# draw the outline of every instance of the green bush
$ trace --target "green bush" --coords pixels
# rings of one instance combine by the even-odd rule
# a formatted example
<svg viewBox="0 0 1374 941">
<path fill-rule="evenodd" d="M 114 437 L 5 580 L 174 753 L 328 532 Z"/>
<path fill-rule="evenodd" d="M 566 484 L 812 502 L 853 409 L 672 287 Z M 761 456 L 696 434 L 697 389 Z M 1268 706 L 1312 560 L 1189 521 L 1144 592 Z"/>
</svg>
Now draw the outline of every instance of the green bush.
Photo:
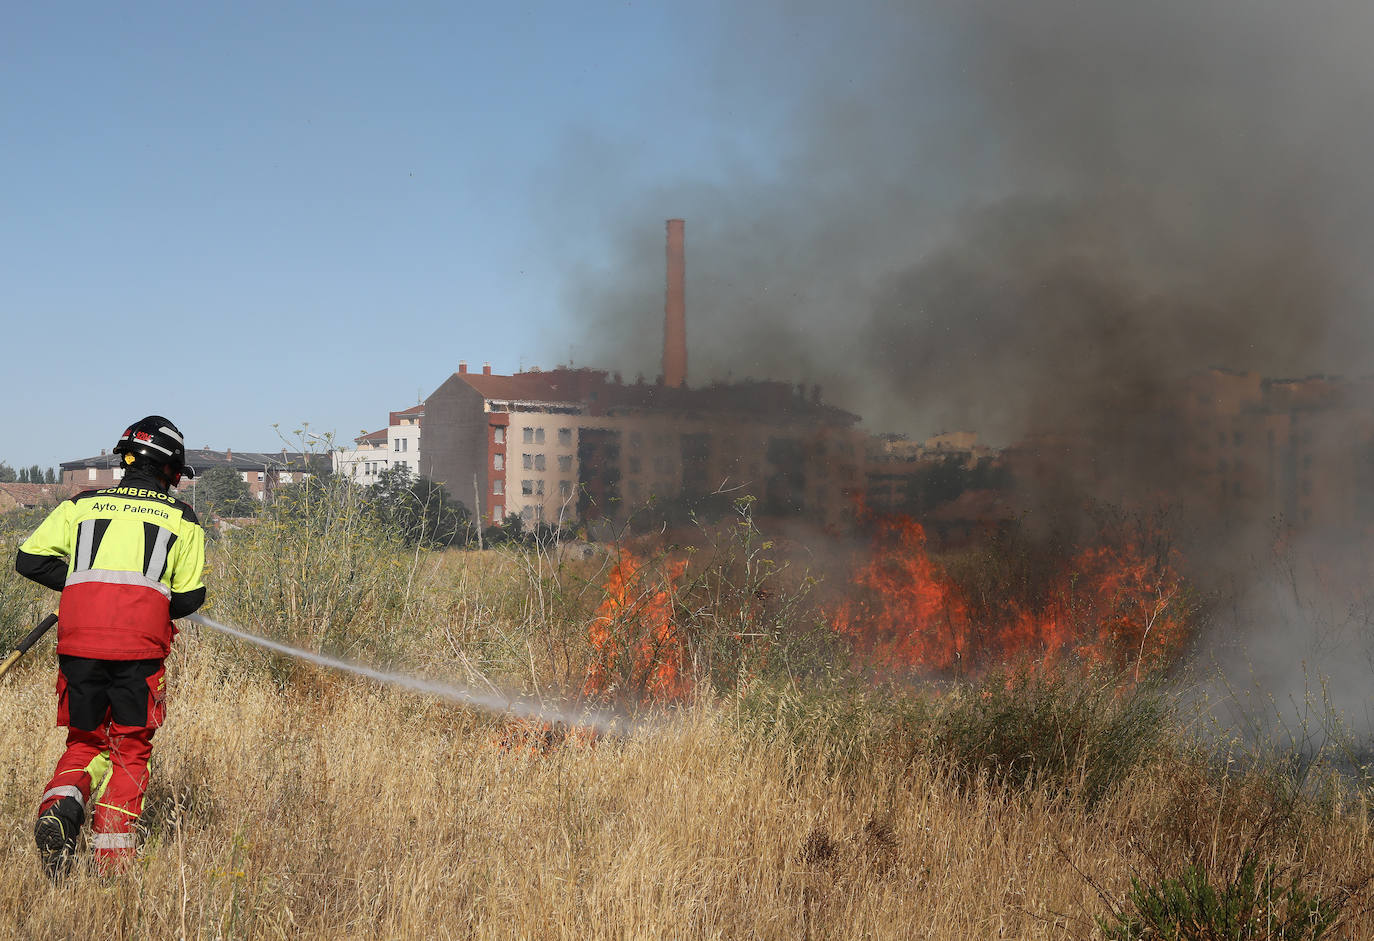
<svg viewBox="0 0 1374 941">
<path fill-rule="evenodd" d="M 286 488 L 253 522 L 227 532 L 209 551 L 209 617 L 224 620 L 259 634 L 316 651 L 361 658 L 377 665 L 391 661 L 400 648 L 396 634 L 408 620 L 417 555 L 403 550 L 400 538 L 368 512 L 360 490 L 342 477 L 311 478 L 307 484 Z"/>
<path fill-rule="evenodd" d="M 1296 879 L 1282 880 L 1273 866 L 1266 866 L 1261 875 L 1254 854 L 1246 854 L 1234 876 L 1215 887 L 1202 867 L 1191 864 L 1179 878 L 1164 878 L 1151 885 L 1133 877 L 1126 910 L 1097 920 L 1108 941 L 1142 941 L 1146 939 L 1177 939 L 1183 941 L 1295 941 L 1322 938 L 1335 925 L 1344 906 L 1339 900 L 1306 893 Z"/>
<path fill-rule="evenodd" d="M 778 673 L 744 684 L 724 705 L 726 719 L 747 740 L 762 741 L 783 749 L 795 773 L 871 776 L 876 763 L 885 759 L 909 762 L 923 747 L 934 716 L 930 699 L 904 691 L 873 687 L 853 679 L 837 677 L 824 682 L 812 677 L 798 683 Z"/>
<path fill-rule="evenodd" d="M 1036 785 L 1093 803 L 1156 755 L 1165 740 L 1172 712 L 1165 695 L 1151 688 L 1120 684 L 1114 678 L 1095 674 L 1067 675 L 1028 670 L 1009 674 L 997 673 L 958 691 L 935 721 L 931 745 L 934 757 L 968 781 L 980 778 L 1012 790 Z"/>
<path fill-rule="evenodd" d="M 14 573 L 13 568 L 16 551 L 32 531 L 41 522 L 47 511 L 29 510 L 16 510 L 0 515 L 0 554 L 9 570 L 0 580 L 0 648 L 0 659 L 49 612 L 56 610 L 58 594 Z"/>
</svg>

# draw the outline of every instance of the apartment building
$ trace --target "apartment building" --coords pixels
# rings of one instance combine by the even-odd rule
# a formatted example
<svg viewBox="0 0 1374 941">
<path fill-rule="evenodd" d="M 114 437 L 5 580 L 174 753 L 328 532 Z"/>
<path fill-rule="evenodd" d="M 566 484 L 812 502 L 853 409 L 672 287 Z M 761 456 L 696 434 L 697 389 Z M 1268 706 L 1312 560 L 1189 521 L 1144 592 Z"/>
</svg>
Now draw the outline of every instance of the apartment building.
<svg viewBox="0 0 1374 941">
<path fill-rule="evenodd" d="M 355 437 L 353 448 L 337 447 L 331 453 L 331 464 L 334 473 L 368 485 L 376 482 L 378 476 L 390 466 L 390 450 L 387 443 L 388 429 L 384 428 Z"/>
<path fill-rule="evenodd" d="M 1180 456 L 1196 485 L 1197 502 L 1221 517 L 1242 515 L 1279 518 L 1296 525 L 1374 531 L 1374 382 L 1319 375 L 1295 379 L 1266 378 L 1254 373 L 1215 369 L 1189 378 L 1183 399 Z"/>
<path fill-rule="evenodd" d="M 380 474 L 393 467 L 404 467 L 416 474 L 420 473 L 421 426 L 424 414 L 424 405 L 420 404 L 403 410 L 389 412 L 388 427 L 356 437 L 352 448 L 338 447 L 331 453 L 331 463 L 335 473 L 368 485 L 374 484 Z"/>
<path fill-rule="evenodd" d="M 850 511 L 853 503 L 844 496 L 862 486 L 863 434 L 853 429 L 858 417 L 820 402 L 819 392 L 773 382 L 749 382 L 692 389 L 639 382 L 627 385 L 603 370 L 562 368 L 495 376 L 487 364 L 479 375 L 464 364 L 427 398 L 422 473 L 444 484 L 462 503 L 474 505 L 486 524 L 498 523 L 513 513 L 529 524 L 623 520 L 650 501 L 677 500 L 692 502 L 713 493 L 756 496 L 761 513 L 809 513 L 816 523 L 827 523 Z"/>
</svg>

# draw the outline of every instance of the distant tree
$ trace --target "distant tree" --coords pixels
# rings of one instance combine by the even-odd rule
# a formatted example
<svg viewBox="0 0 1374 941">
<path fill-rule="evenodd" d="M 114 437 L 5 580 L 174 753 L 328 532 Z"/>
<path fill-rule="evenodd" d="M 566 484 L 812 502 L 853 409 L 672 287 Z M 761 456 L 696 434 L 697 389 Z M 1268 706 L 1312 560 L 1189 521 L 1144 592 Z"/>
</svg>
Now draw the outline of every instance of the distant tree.
<svg viewBox="0 0 1374 941">
<path fill-rule="evenodd" d="M 244 517 L 256 515 L 260 503 L 252 496 L 251 490 L 238 471 L 228 466 L 217 466 L 196 477 L 192 488 L 193 504 L 196 514 L 206 521 L 213 516 L 228 517 Z"/>
<path fill-rule="evenodd" d="M 903 509 L 918 516 L 956 499 L 967 490 L 1006 489 L 1010 484 L 1009 476 L 1004 467 L 990 458 L 983 458 L 970 465 L 958 455 L 947 455 L 939 460 L 922 464 L 910 478 Z"/>
<path fill-rule="evenodd" d="M 512 512 L 507 514 L 500 525 L 494 524 L 486 528 L 483 533 L 484 544 L 488 547 L 493 547 L 508 544 L 526 544 L 529 540 L 529 533 L 525 530 L 524 521 L 520 515 Z"/>
<path fill-rule="evenodd" d="M 29 469 L 26 467 L 22 467 L 18 469 L 16 482 L 21 483 L 29 483 Z"/>
<path fill-rule="evenodd" d="M 310 476 L 276 488 L 266 512 L 273 518 L 308 528 L 310 532 L 321 535 L 341 532 L 369 524 L 364 488 L 344 477 L 330 473 Z"/>
<path fill-rule="evenodd" d="M 7 482 L 16 482 L 17 478 L 16 472 L 11 466 L 4 462 L 0 461 L 0 483 Z"/>
<path fill-rule="evenodd" d="M 43 471 L 41 467 L 37 465 L 31 465 L 29 469 L 29 482 L 32 483 L 38 484 L 43 482 Z"/>
<path fill-rule="evenodd" d="M 43 483 L 48 484 L 53 484 L 57 482 L 57 476 L 54 468 L 50 466 L 45 470 Z"/>
<path fill-rule="evenodd" d="M 368 492 L 369 506 L 376 520 L 384 526 L 394 527 L 396 534 L 408 545 L 421 545 L 432 548 L 466 542 L 470 536 L 469 512 L 464 504 L 452 497 L 444 486 L 422 476 L 415 476 L 407 466 L 397 466 L 382 472 Z"/>
</svg>

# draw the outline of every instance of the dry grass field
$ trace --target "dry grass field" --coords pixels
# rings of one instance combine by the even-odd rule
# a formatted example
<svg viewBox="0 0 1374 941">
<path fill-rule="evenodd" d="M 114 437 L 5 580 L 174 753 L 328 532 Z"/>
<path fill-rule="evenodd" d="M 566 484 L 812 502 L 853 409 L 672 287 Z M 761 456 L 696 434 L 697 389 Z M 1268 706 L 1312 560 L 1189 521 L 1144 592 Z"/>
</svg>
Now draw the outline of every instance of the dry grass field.
<svg viewBox="0 0 1374 941">
<path fill-rule="evenodd" d="M 1374 870 L 1369 809 L 1359 784 L 1310 767 L 1300 776 L 1262 759 L 1226 765 L 1193 739 L 1177 711 L 1130 713 L 1132 692 L 1074 698 L 1073 687 L 1040 692 L 1041 717 L 1013 711 L 1021 693 L 1002 685 L 964 692 L 870 696 L 832 684 L 809 691 L 785 671 L 706 689 L 625 735 L 522 740 L 504 718 L 281 658 L 192 626 L 179 639 L 170 662 L 169 720 L 157 735 L 139 862 L 131 873 L 105 882 L 82 867 L 59 889 L 47 884 L 31 842 L 34 803 L 60 750 L 63 731 L 53 726 L 51 639 L 0 682 L 0 821 L 0 938 L 928 938 L 932 939 L 1166 937 L 1110 920 L 1136 911 L 1131 891 L 1198 873 L 1213 887 L 1234 886 L 1249 852 L 1260 869 L 1258 933 L 1179 934 L 1179 938 L 1374 938 L 1367 879 Z M 256 533 L 221 542 L 212 552 L 213 617 L 309 647 L 465 683 L 491 682 L 534 696 L 577 690 L 588 666 L 587 624 L 600 603 L 605 561 L 558 562 L 534 550 L 418 553 L 264 523 Z M 991 722 L 1027 724 L 1025 761 L 1045 761 L 1028 775 L 977 759 Z M 0 603 L 11 638 L 51 600 L 6 577 Z M 1302 901 L 1324 903 L 1329 930 L 1303 928 Z M 1117 761 L 1112 747 L 1137 735 L 1146 746 Z M 977 708 L 981 701 L 1013 710 L 999 717 Z M 1109 759 L 1110 776 L 1088 786 Z"/>
</svg>

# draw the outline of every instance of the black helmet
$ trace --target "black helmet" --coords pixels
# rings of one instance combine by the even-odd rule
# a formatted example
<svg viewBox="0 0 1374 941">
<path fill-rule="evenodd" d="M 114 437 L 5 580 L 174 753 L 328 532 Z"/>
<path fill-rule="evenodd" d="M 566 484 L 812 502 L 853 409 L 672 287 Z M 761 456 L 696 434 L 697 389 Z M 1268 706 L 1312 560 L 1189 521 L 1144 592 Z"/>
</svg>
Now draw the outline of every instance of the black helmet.
<svg viewBox="0 0 1374 941">
<path fill-rule="evenodd" d="M 171 468 L 172 476 L 194 477 L 194 470 L 185 464 L 184 437 L 172 422 L 161 416 L 154 415 L 143 418 L 127 428 L 113 449 L 114 454 L 130 454 L 148 458 L 151 463 L 158 467 L 165 465 Z"/>
</svg>

